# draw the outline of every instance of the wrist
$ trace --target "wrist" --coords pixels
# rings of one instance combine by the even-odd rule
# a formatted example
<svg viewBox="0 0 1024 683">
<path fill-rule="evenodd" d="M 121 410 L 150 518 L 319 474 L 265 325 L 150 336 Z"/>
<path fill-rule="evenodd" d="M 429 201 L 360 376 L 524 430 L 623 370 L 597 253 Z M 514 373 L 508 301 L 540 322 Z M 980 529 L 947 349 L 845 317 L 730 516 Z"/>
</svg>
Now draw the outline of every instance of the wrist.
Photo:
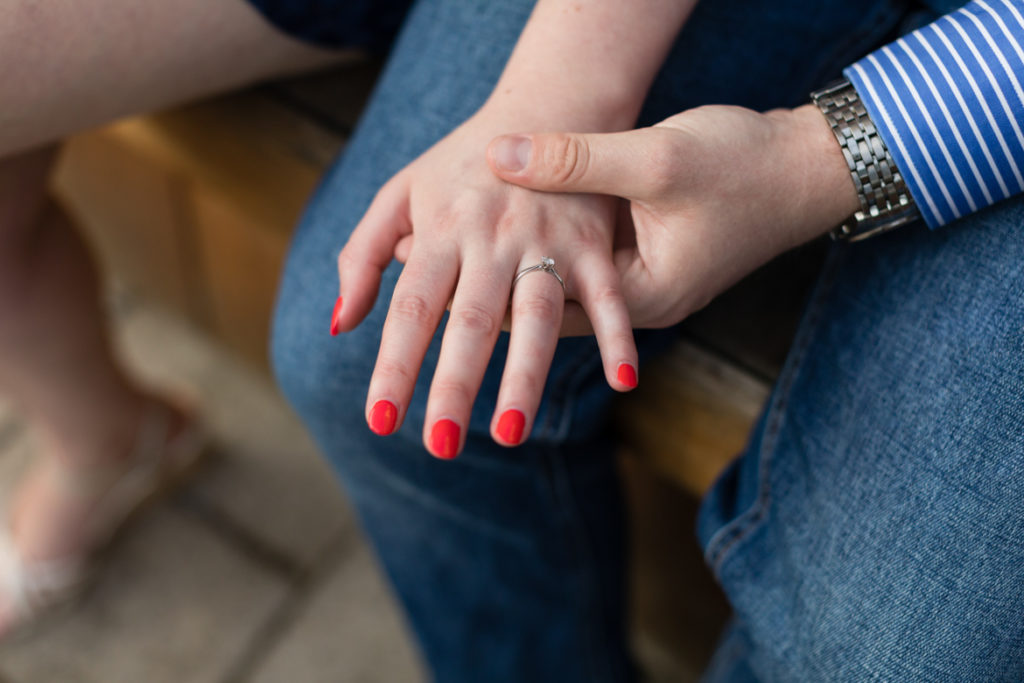
<svg viewBox="0 0 1024 683">
<path fill-rule="evenodd" d="M 786 147 L 789 151 L 789 165 L 795 181 L 793 186 L 795 205 L 801 211 L 801 224 L 805 241 L 825 234 L 840 224 L 860 208 L 860 202 L 848 166 L 829 124 L 815 104 L 806 104 L 791 110 L 778 112 L 784 120 Z"/>
<path fill-rule="evenodd" d="M 623 131 L 633 127 L 641 109 L 644 94 L 610 87 L 588 90 L 577 87 L 553 88 L 551 83 L 527 83 L 502 80 L 478 113 L 507 127 L 503 132 L 569 130 L 580 133 L 593 133 Z"/>
</svg>

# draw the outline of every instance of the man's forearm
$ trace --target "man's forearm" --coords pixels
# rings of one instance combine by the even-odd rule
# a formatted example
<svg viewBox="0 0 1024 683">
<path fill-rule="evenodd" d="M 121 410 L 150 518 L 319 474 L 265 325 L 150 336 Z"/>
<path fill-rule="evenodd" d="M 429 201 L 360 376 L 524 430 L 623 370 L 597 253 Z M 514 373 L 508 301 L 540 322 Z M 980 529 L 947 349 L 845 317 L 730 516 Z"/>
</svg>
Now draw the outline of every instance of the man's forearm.
<svg viewBox="0 0 1024 683">
<path fill-rule="evenodd" d="M 650 85 L 697 0 L 540 0 L 537 5 L 488 104 L 513 118 L 524 128 L 543 126 L 572 127 L 583 132 L 627 129 L 634 123 Z"/>
</svg>

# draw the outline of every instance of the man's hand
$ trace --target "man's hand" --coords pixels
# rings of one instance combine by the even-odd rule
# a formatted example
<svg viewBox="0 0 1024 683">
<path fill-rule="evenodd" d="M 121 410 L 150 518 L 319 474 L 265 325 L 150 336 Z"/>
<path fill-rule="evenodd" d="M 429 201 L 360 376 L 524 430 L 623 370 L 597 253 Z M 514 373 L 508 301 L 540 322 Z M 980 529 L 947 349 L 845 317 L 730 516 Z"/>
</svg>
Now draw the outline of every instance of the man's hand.
<svg viewBox="0 0 1024 683">
<path fill-rule="evenodd" d="M 779 254 L 826 232 L 859 209 L 856 192 L 841 152 L 826 121 L 812 104 L 793 110 L 777 110 L 763 114 L 736 107 L 708 106 L 681 113 L 651 128 L 605 135 L 553 134 L 510 135 L 494 139 L 488 149 L 488 160 L 494 173 L 510 183 L 545 192 L 607 194 L 630 200 L 630 212 L 624 212 L 614 258 L 635 329 L 672 326 L 703 306 L 736 281 Z M 566 306 L 563 334 L 584 334 L 590 329 L 588 318 L 578 306 Z"/>
</svg>

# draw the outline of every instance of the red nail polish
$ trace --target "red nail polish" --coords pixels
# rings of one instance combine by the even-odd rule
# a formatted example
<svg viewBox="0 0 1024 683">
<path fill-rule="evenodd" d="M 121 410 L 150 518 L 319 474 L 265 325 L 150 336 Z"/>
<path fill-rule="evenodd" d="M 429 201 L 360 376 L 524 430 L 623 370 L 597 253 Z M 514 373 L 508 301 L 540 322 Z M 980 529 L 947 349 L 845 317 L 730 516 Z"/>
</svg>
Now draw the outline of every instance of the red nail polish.
<svg viewBox="0 0 1024 683">
<path fill-rule="evenodd" d="M 638 385 L 637 373 L 635 368 L 631 365 L 627 363 L 623 363 L 618 367 L 617 378 L 619 382 L 631 389 L 636 388 Z"/>
<path fill-rule="evenodd" d="M 496 432 L 499 438 L 505 443 L 509 445 L 519 445 L 522 440 L 525 426 L 525 417 L 522 412 L 512 409 L 504 412 L 501 416 L 496 427 Z"/>
<path fill-rule="evenodd" d="M 339 318 L 343 304 L 343 298 L 339 296 L 336 302 L 332 315 L 330 331 L 332 336 L 337 336 L 339 333 Z"/>
<path fill-rule="evenodd" d="M 390 435 L 394 431 L 397 420 L 397 407 L 392 403 L 385 400 L 380 400 L 375 403 L 370 412 L 368 421 L 370 429 L 375 433 L 381 436 L 385 436 Z"/>
<path fill-rule="evenodd" d="M 432 453 L 437 457 L 444 459 L 452 459 L 457 455 L 460 439 L 460 428 L 454 421 L 447 419 L 443 419 L 436 422 L 431 431 L 429 443 Z"/>
</svg>

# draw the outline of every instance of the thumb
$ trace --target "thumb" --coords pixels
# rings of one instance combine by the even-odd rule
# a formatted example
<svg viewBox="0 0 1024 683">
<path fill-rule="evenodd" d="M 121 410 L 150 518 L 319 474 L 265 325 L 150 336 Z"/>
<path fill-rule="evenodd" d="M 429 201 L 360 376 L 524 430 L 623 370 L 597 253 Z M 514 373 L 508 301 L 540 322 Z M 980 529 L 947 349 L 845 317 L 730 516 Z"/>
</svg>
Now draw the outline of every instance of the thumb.
<svg viewBox="0 0 1024 683">
<path fill-rule="evenodd" d="M 658 154 L 656 129 L 640 129 L 632 131 L 608 134 L 551 133 L 501 136 L 491 142 L 486 153 L 492 172 L 505 181 L 535 190 L 554 192 L 576 192 L 612 195 L 632 199 L 650 198 L 656 189 L 651 173 L 651 157 Z"/>
</svg>

